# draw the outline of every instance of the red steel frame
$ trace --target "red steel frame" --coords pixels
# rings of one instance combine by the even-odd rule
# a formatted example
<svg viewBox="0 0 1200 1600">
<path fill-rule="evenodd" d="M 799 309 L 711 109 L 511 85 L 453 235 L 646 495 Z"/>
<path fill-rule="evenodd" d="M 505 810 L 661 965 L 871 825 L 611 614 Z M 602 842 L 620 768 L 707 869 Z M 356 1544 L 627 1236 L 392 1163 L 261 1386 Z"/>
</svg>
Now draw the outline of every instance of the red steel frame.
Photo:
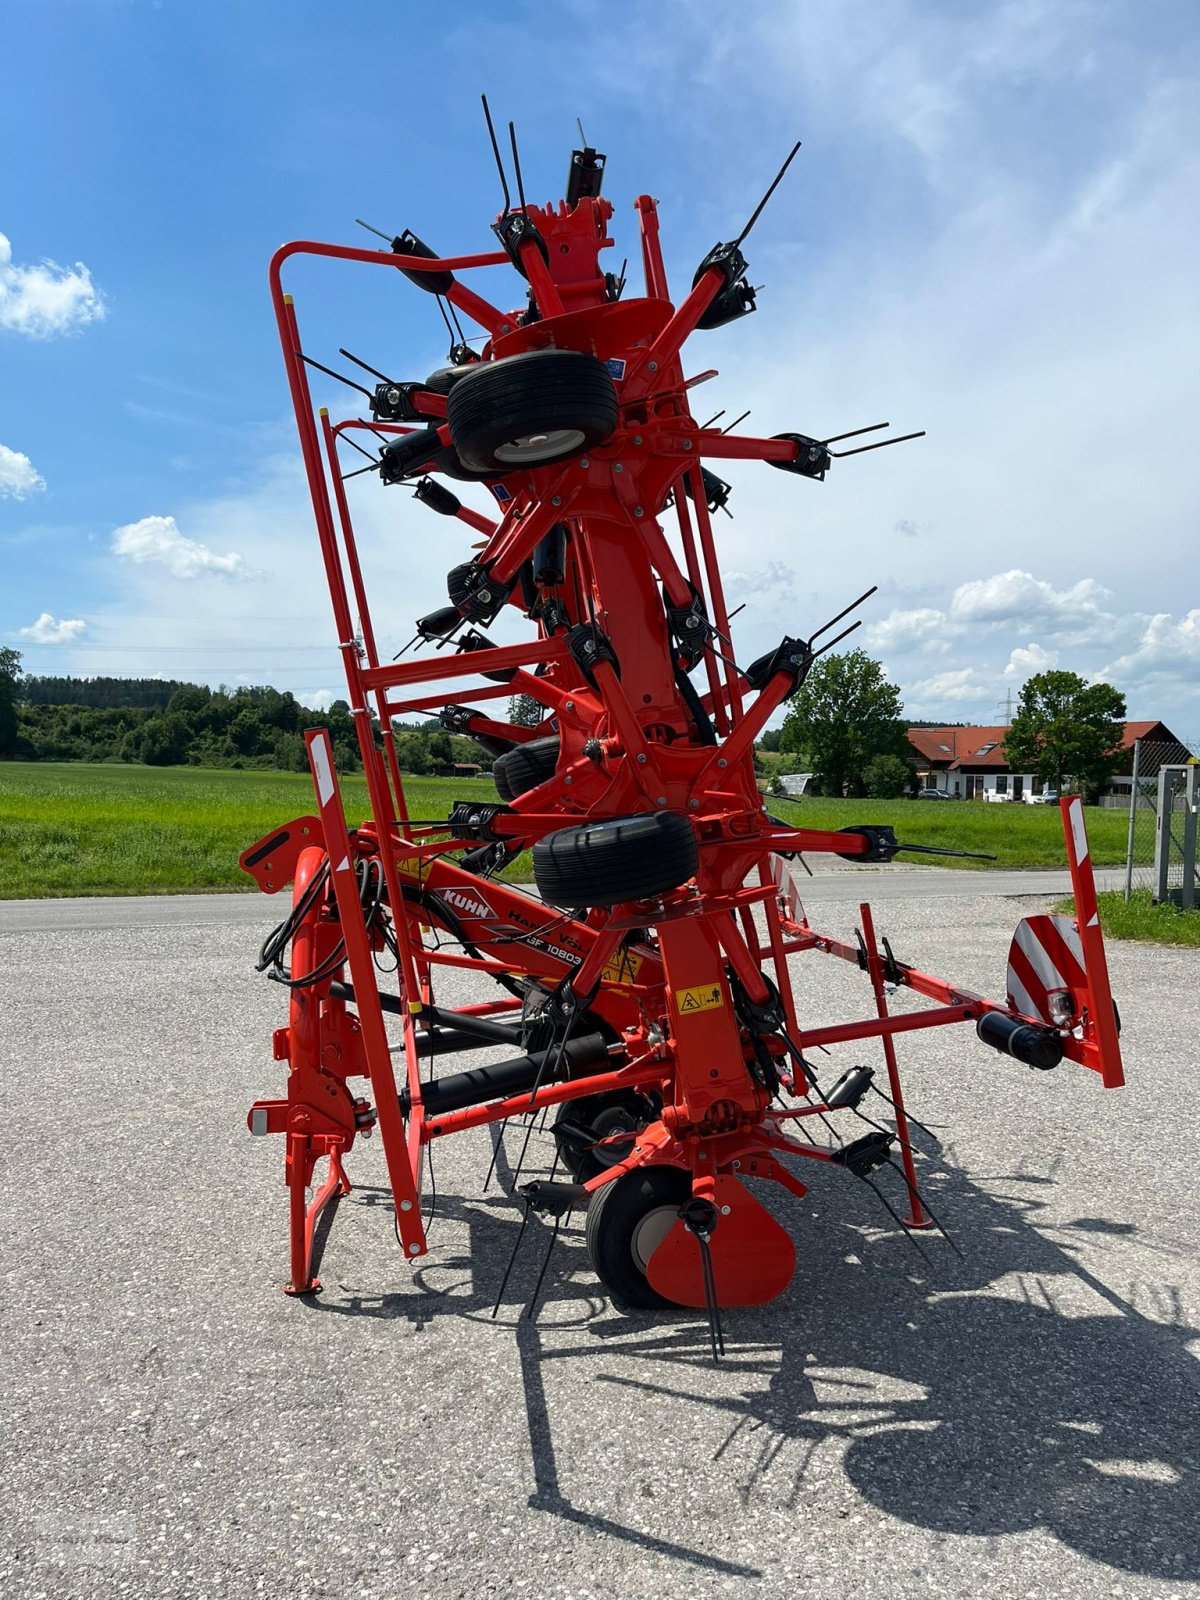
<svg viewBox="0 0 1200 1600">
<path fill-rule="evenodd" d="M 293 971 L 317 971 L 343 939 L 342 969 L 292 993 L 289 1024 L 275 1035 L 275 1056 L 289 1063 L 287 1098 L 258 1102 L 249 1115 L 252 1131 L 285 1133 L 291 1240 L 290 1292 L 316 1290 L 311 1243 L 316 1219 L 333 1194 L 349 1189 L 343 1162 L 358 1133 L 379 1128 L 402 1246 L 409 1258 L 423 1255 L 422 1154 L 428 1141 L 609 1090 L 653 1086 L 664 1107 L 627 1158 L 587 1184 L 592 1191 L 636 1166 L 664 1162 L 690 1171 L 695 1194 L 721 1204 L 722 1222 L 712 1241 L 721 1301 L 743 1303 L 777 1293 L 791 1274 L 791 1244 L 738 1180 L 749 1175 L 805 1192 L 781 1158 L 831 1161 L 835 1149 L 788 1138 L 788 1124 L 832 1113 L 774 1034 L 764 1041 L 793 1103 L 779 1107 L 752 1069 L 754 1049 L 737 996 L 764 1007 L 778 994 L 789 1041 L 802 1052 L 845 1041 L 881 1041 L 909 1198 L 909 1226 L 927 1223 L 910 1146 L 895 1041 L 900 1034 L 1012 1010 L 881 954 L 869 906 L 862 905 L 860 946 L 815 931 L 774 881 L 780 852 L 869 855 L 864 834 L 786 827 L 766 815 L 754 780 L 753 743 L 797 681 L 785 662 L 753 693 L 735 665 L 716 542 L 700 469 L 705 458 L 794 462 L 796 439 L 737 437 L 696 425 L 689 412 L 681 349 L 726 281 L 716 267 L 702 273 L 677 309 L 669 299 L 653 200 L 636 200 L 645 280 L 642 299 L 609 301 L 597 262 L 612 207 L 597 198 L 555 208 L 526 207 L 551 248 L 522 245 L 517 255 L 542 316 L 531 324 L 496 309 L 456 280 L 446 297 L 486 332 L 485 362 L 556 345 L 621 363 L 619 425 L 603 444 L 564 461 L 506 472 L 498 520 L 462 507 L 457 517 L 486 541 L 475 560 L 498 585 L 515 583 L 534 549 L 555 524 L 568 528 L 568 573 L 559 595 L 571 623 L 593 622 L 613 644 L 620 668 L 603 659 L 585 674 L 560 627 L 519 644 L 381 663 L 337 448 L 347 432 L 368 424 L 313 410 L 293 297 L 282 290 L 282 267 L 297 254 L 418 273 L 457 273 L 509 262 L 507 251 L 431 259 L 301 240 L 279 249 L 270 266 L 271 291 L 372 813 L 353 830 L 346 825 L 327 733 L 306 735 L 319 809 L 246 852 L 242 862 L 268 893 L 293 880 L 296 907 L 328 860 L 330 888 L 299 921 L 292 948 Z M 561 742 L 555 776 L 497 813 L 483 837 L 521 847 L 583 821 L 661 810 L 688 816 L 698 836 L 700 864 L 692 883 L 644 902 L 561 918 L 531 894 L 453 860 L 469 845 L 442 826 L 411 821 L 393 735 L 394 718 L 471 701 L 470 729 L 517 744 L 532 735 L 474 704 L 526 694 L 544 706 Z M 435 1115 L 425 1111 L 418 1042 L 436 971 L 448 966 L 551 992 L 569 983 L 622 1042 L 612 1070 Z M 1080 803 L 1063 800 L 1064 823 L 1092 1004 L 1063 1042 L 1066 1055 L 1116 1087 L 1122 1073 Z M 840 1025 L 805 1026 L 792 986 L 789 957 L 812 950 L 853 962 L 867 973 L 875 1015 Z M 358 886 L 362 870 L 381 873 L 398 957 L 403 1072 L 399 1086 Z M 663 599 L 675 608 L 699 601 L 718 641 L 702 655 L 706 691 L 699 697 L 717 738 L 705 743 L 678 689 Z M 683 1304 L 701 1304 L 697 1266 L 677 1227 L 650 1275 Z M 890 1014 L 888 981 L 935 1002 L 933 1009 Z M 464 1009 L 461 1015 L 516 1017 L 522 1001 L 508 994 Z M 442 444 L 453 444 L 442 394 L 419 395 Z M 438 925 L 462 941 L 456 954 L 428 937 Z M 673 499 L 674 547 L 658 520 Z M 321 1157 L 329 1161 L 327 1179 L 307 1198 Z M 351 1097 L 349 1079 L 366 1079 L 371 1099 Z M 337 991 L 348 974 L 354 1010 Z"/>
</svg>

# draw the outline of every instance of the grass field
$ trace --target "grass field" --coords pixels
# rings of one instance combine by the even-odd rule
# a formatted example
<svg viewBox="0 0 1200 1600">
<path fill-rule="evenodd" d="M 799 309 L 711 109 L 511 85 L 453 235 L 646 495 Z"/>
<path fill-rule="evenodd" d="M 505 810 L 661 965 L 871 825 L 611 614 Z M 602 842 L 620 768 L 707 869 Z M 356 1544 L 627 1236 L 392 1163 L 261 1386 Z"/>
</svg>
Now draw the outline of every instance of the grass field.
<svg viewBox="0 0 1200 1600">
<path fill-rule="evenodd" d="M 796 801 L 768 797 L 766 803 L 772 814 L 795 825 L 837 829 L 851 823 L 884 823 L 892 825 L 899 841 L 996 855 L 995 863 L 900 855 L 899 861 L 984 869 L 992 865 L 1009 869 L 1066 867 L 1061 817 L 1057 806 L 900 800 L 884 801 L 814 797 Z M 1086 821 L 1094 864 L 1101 866 L 1123 865 L 1126 853 L 1128 814 L 1117 809 L 1087 808 Z"/>
<path fill-rule="evenodd" d="M 306 775 L 142 766 L 37 763 L 0 765 L 0 898 L 255 889 L 252 881 L 236 866 L 239 853 L 278 824 L 315 809 L 312 781 Z M 453 799 L 477 792 L 495 798 L 490 781 L 413 778 L 407 787 L 413 817 L 445 817 Z M 344 780 L 343 795 L 350 824 L 368 813 L 365 781 L 354 777 Z"/>
<path fill-rule="evenodd" d="M 1107 937 L 1171 945 L 1200 947 L 1200 910 L 1182 911 L 1174 905 L 1154 903 L 1149 890 L 1135 890 L 1127 904 L 1121 891 L 1101 893 L 1097 896 L 1102 929 Z M 1055 909 L 1070 914 L 1074 914 L 1074 900 L 1066 900 Z"/>
<path fill-rule="evenodd" d="M 306 775 L 116 765 L 5 763 L 0 764 L 0 898 L 178 892 L 253 888 L 236 863 L 241 850 L 281 822 L 313 810 L 312 784 Z M 853 821 L 891 823 L 902 840 L 994 853 L 1005 868 L 1063 866 L 1062 836 L 1056 808 L 918 802 L 809 799 L 798 802 L 770 799 L 769 808 L 782 819 L 809 826 L 832 829 Z M 444 817 L 455 797 L 495 797 L 490 781 L 416 778 L 406 785 L 414 818 Z M 1087 818 L 1097 864 L 1119 864 L 1124 858 L 1126 818 L 1118 811 L 1090 810 Z M 367 814 L 365 782 L 353 777 L 343 784 L 350 824 Z M 513 878 L 528 877 L 526 857 L 508 870 Z"/>
</svg>

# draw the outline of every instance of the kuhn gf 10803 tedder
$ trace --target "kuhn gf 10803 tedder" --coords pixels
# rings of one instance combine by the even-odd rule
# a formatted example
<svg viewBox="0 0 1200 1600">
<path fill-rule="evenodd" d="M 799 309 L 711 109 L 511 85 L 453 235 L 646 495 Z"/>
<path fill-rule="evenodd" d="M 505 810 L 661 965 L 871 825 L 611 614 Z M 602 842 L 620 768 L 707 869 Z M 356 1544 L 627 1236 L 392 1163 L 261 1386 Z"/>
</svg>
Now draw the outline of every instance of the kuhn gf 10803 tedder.
<svg viewBox="0 0 1200 1600">
<path fill-rule="evenodd" d="M 909 1229 L 931 1222 L 910 1147 L 894 1040 L 916 1030 L 971 1022 L 983 1042 L 1036 1069 L 1072 1060 L 1115 1088 L 1123 1076 L 1080 800 L 1060 802 L 1077 915 L 1027 917 L 1011 945 L 1006 998 L 992 1001 L 897 960 L 864 904 L 855 944 L 809 925 L 788 861 L 826 851 L 852 862 L 888 862 L 903 848 L 886 825 L 813 830 L 774 819 L 755 784 L 753 744 L 860 600 L 816 632 L 790 635 L 745 667 L 737 664 L 711 519 L 730 492 L 708 463 L 749 458 L 808 481 L 824 479 L 841 441 L 794 432 L 754 438 L 694 420 L 684 344 L 755 309 L 743 246 L 753 222 L 706 254 L 677 305 L 668 290 L 653 199 L 635 199 L 644 289 L 635 295 L 602 264 L 613 207 L 602 195 L 605 158 L 580 138 L 562 202 L 526 203 L 514 136 L 515 202 L 492 134 L 504 195 L 495 251 L 442 258 L 409 231 L 376 250 L 297 241 L 277 251 L 269 278 L 370 800 L 371 817 L 347 825 L 327 731 L 307 734 L 317 811 L 282 825 L 244 854 L 242 864 L 268 894 L 291 886 L 291 911 L 263 948 L 261 965 L 289 988 L 289 1021 L 274 1034 L 274 1058 L 287 1064 L 287 1092 L 251 1108 L 251 1131 L 283 1135 L 290 1206 L 291 1292 L 314 1292 L 313 1226 L 330 1197 L 349 1188 L 344 1161 L 359 1135 L 378 1129 L 404 1254 L 424 1255 L 423 1178 L 430 1141 L 515 1118 L 550 1117 L 557 1157 L 550 1174 L 517 1185 L 522 1204 L 557 1218 L 585 1208 L 590 1262 L 614 1300 L 627 1308 L 705 1307 L 718 1339 L 718 1308 L 761 1303 L 781 1293 L 794 1273 L 794 1243 L 755 1192 L 766 1181 L 801 1196 L 813 1163 L 831 1163 L 864 1180 L 890 1163 Z M 451 336 L 450 364 L 415 382 L 369 368 L 362 415 L 335 421 L 311 404 L 295 305 L 280 276 L 297 254 L 385 269 L 436 300 Z M 382 662 L 351 521 L 342 448 L 352 444 L 386 485 L 408 484 L 423 507 L 466 536 L 448 576 L 448 603 L 416 622 L 416 656 Z M 434 821 L 409 816 L 392 726 L 412 714 L 431 716 L 494 753 L 496 800 L 463 799 Z M 825 954 L 863 970 L 870 1002 L 864 1019 L 812 1026 L 789 957 Z M 878 1039 L 884 1072 L 857 1065 L 826 1086 L 811 1065 L 819 1046 Z M 501 264 L 515 269 L 522 308 L 502 311 L 468 287 L 461 274 Z M 435 978 L 449 967 L 478 978 L 478 1000 L 446 1010 L 435 1001 Z M 496 646 L 484 632 L 504 612 L 528 620 L 523 642 Z M 499 875 L 531 846 L 536 895 Z M 491 493 L 492 515 L 469 508 L 452 488 L 470 482 Z M 892 1014 L 887 996 L 897 985 L 933 1003 Z M 543 711 L 535 726 L 507 720 L 516 696 Z M 447 1056 L 487 1048 L 486 1064 L 443 1071 Z M 396 965 L 395 989 L 380 986 L 383 951 Z M 484 331 L 471 343 L 459 318 Z"/>
</svg>

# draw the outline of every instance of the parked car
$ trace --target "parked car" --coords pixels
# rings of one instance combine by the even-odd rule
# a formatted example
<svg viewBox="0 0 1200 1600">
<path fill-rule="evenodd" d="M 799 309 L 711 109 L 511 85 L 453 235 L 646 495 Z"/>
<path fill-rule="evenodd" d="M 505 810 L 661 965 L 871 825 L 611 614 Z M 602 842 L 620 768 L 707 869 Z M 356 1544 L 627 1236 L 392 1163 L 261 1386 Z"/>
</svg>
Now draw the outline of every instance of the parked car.
<svg viewBox="0 0 1200 1600">
<path fill-rule="evenodd" d="M 916 798 L 920 800 L 947 800 L 949 797 L 941 791 L 935 788 L 925 788 L 918 791 Z"/>
<path fill-rule="evenodd" d="M 1053 788 L 1045 788 L 1040 795 L 1030 795 L 1027 803 L 1045 805 L 1057 805 L 1059 800 L 1059 792 Z"/>
</svg>

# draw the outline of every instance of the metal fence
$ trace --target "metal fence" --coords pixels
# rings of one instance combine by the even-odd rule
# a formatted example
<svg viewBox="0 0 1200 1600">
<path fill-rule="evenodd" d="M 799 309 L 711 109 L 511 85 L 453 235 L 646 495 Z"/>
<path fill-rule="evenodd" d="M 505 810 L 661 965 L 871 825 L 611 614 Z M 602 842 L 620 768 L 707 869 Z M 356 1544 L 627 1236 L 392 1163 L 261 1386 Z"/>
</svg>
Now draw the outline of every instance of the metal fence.
<svg viewBox="0 0 1200 1600">
<path fill-rule="evenodd" d="M 1181 743 L 1139 740 L 1134 745 L 1125 884 L 1125 899 L 1138 889 L 1148 889 L 1156 900 L 1169 899 L 1184 906 L 1200 904 L 1196 857 L 1198 769 L 1191 749 Z"/>
</svg>

